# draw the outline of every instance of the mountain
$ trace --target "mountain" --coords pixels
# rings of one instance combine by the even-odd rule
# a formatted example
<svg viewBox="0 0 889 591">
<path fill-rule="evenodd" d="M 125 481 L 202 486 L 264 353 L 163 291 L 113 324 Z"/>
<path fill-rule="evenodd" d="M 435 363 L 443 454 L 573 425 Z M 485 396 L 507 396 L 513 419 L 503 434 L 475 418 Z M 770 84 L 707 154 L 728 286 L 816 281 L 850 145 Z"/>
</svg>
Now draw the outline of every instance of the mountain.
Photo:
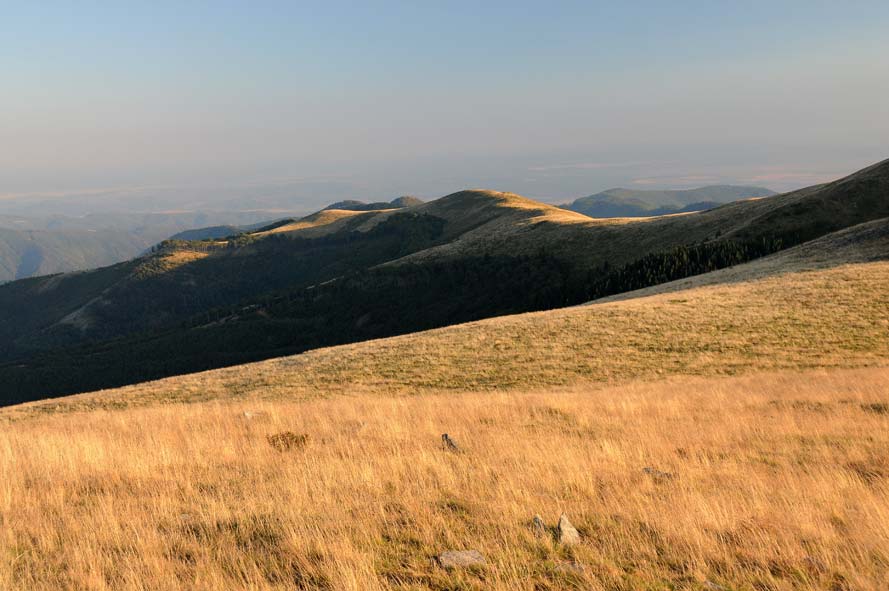
<svg viewBox="0 0 889 591">
<path fill-rule="evenodd" d="M 3 589 L 33 590 L 111 588 L 166 589 L 477 589 L 884 589 L 887 576 L 885 529 L 889 363 L 889 219 L 851 227 L 750 263 L 697 276 L 693 284 L 575 307 L 491 319 L 124 387 L 0 409 L 4 536 L 11 551 Z M 486 564 L 470 569 L 444 569 L 432 559 L 451 548 L 478 548 Z M 552 538 L 563 511 L 582 538 L 569 548 Z M 459 453 L 441 447 L 443 432 L 458 443 Z M 533 530 L 535 512 L 545 521 L 541 533 Z"/>
<path fill-rule="evenodd" d="M 266 221 L 236 226 L 234 225 L 222 225 L 197 228 L 182 231 L 169 237 L 168 240 L 173 241 L 194 241 L 215 240 L 232 237 L 239 234 L 253 232 L 280 223 L 280 220 L 276 221 Z M 285 218 L 289 220 L 293 218 Z"/>
<path fill-rule="evenodd" d="M 423 201 L 413 196 L 403 196 L 388 202 L 378 202 L 368 203 L 356 200 L 347 200 L 334 203 L 326 207 L 325 209 L 359 211 L 369 211 L 378 210 L 395 209 L 415 206 L 423 203 Z"/>
<path fill-rule="evenodd" d="M 624 217 L 643 217 L 708 210 L 721 204 L 747 198 L 772 196 L 777 193 L 763 187 L 722 185 L 715 185 L 686 190 L 636 190 L 616 188 L 578 199 L 561 207 L 595 218 Z"/>
<path fill-rule="evenodd" d="M 756 371 L 821 367 L 866 367 L 889 356 L 889 339 L 884 338 L 889 312 L 889 217 L 847 228 L 751 262 L 568 308 L 499 317 L 378 340 L 320 349 L 293 356 L 173 378 L 13 409 L 11 413 L 38 414 L 54 410 L 109 409 L 169 402 L 262 397 L 288 400 L 325 397 L 335 394 L 425 394 L 520 389 L 652 379 L 681 374 L 712 376 Z"/>
<path fill-rule="evenodd" d="M 92 214 L 78 217 L 57 215 L 27 217 L 12 215 L 0 215 L 0 283 L 35 276 L 90 269 L 128 260 L 141 254 L 158 242 L 172 236 L 177 239 L 199 240 L 210 237 L 223 237 L 231 228 L 233 233 L 253 229 L 258 222 L 265 224 L 275 215 L 269 212 L 174 212 L 170 213 L 120 214 Z M 233 222 L 239 225 L 228 224 L 197 230 L 191 229 L 217 221 Z"/>
<path fill-rule="evenodd" d="M 59 231 L 15 230 L 0 228 L 0 283 L 35 276 L 108 265 L 131 258 L 142 252 L 147 246 L 142 239 L 123 232 L 111 231 L 96 232 L 82 231 Z"/>
<path fill-rule="evenodd" d="M 299 352 L 309 349 L 401 334 L 494 316 L 567 306 L 737 264 L 865 222 L 889 216 L 889 164 L 888 160 L 835 182 L 765 199 L 738 201 L 693 215 L 630 219 L 595 219 L 508 193 L 479 190 L 463 191 L 405 209 L 361 211 L 328 209 L 298 220 L 285 220 L 253 232 L 215 241 L 162 243 L 149 255 L 97 271 L 14 282 L 0 288 L 0 376 L 8 401 L 83 391 Z"/>
</svg>

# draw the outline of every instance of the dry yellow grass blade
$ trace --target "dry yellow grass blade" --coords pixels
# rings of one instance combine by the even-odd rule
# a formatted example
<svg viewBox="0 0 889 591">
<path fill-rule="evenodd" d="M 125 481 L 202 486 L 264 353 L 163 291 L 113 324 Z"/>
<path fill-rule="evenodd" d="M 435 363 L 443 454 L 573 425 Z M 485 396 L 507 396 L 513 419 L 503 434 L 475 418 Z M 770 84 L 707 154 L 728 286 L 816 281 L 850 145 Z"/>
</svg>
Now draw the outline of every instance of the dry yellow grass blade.
<svg viewBox="0 0 889 591">
<path fill-rule="evenodd" d="M 889 552 L 889 369 L 781 372 L 733 378 L 678 378 L 609 388 L 410 397 L 343 397 L 305 402 L 212 402 L 112 412 L 57 414 L 5 426 L 0 439 L 0 588 L 9 590 L 74 589 L 534 589 L 706 589 L 708 584 L 734 589 L 886 589 Z M 534 534 L 530 519 L 539 512 L 551 528 L 564 511 L 581 533 L 581 544 L 568 548 Z M 477 549 L 488 563 L 478 571 L 446 571 L 432 564 L 433 555 L 448 549 Z M 292 432 L 301 442 L 290 447 L 270 445 L 268 436 Z M 463 453 L 443 451 L 439 436 L 448 431 Z"/>
</svg>

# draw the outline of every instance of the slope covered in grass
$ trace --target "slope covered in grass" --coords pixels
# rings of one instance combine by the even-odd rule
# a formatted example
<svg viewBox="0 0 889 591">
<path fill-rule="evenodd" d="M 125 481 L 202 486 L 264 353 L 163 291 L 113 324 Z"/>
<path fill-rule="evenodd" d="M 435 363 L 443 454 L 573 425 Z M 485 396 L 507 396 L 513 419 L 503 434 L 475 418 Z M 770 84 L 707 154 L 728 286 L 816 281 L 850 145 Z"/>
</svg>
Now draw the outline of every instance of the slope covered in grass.
<svg viewBox="0 0 889 591">
<path fill-rule="evenodd" d="M 637 293 L 621 301 L 604 301 L 585 306 L 498 318 L 381 340 L 322 349 L 295 356 L 142 384 L 101 393 L 21 407 L 15 412 L 38 412 L 42 409 L 110 406 L 251 396 L 268 398 L 313 397 L 344 393 L 413 393 L 535 387 L 650 379 L 677 374 L 720 375 L 762 370 L 825 367 L 856 367 L 885 364 L 889 358 L 889 249 L 887 245 L 888 220 L 881 220 L 732 269 L 699 276 L 686 290 L 665 288 L 663 293 Z"/>
<path fill-rule="evenodd" d="M 0 587 L 17 591 L 67 588 L 178 589 L 528 590 L 553 589 L 882 589 L 888 575 L 889 471 L 884 451 L 889 444 L 889 268 L 886 221 L 866 224 L 730 270 L 701 276 L 693 285 L 572 308 L 500 318 L 117 389 L 1 409 L 0 443 Z M 478 549 L 487 563 L 476 570 L 445 570 L 434 563 L 435 555 L 451 549 Z M 578 546 L 559 544 L 552 528 L 564 512 L 581 533 Z M 458 441 L 460 454 L 441 448 L 442 432 Z M 535 535 L 533 515 L 540 514 L 549 528 Z"/>
<path fill-rule="evenodd" d="M 0 520 L 0 587 L 10 591 L 72 589 L 441 590 L 638 589 L 833 589 L 882 590 L 887 576 L 887 495 L 889 428 L 886 368 L 781 373 L 729 378 L 684 378 L 614 387 L 407 397 L 345 397 L 313 402 L 276 401 L 196 404 L 48 416 L 5 425 L 0 433 Z M 435 565 L 434 556 L 449 549 L 476 549 L 487 559 L 482 569 L 447 571 Z M 530 520 L 539 513 L 551 529 L 564 512 L 581 533 L 580 545 L 557 544 L 550 530 L 536 537 Z M 446 431 L 456 440 L 463 453 L 442 450 L 439 436 Z M 288 450 L 269 440 L 295 442 Z"/>
<path fill-rule="evenodd" d="M 707 212 L 658 218 L 597 220 L 508 193 L 481 190 L 465 191 L 407 208 L 364 212 L 328 210 L 292 224 L 285 223 L 218 242 L 168 243 L 148 257 L 127 264 L 122 275 L 92 272 L 81 281 L 95 280 L 91 289 L 65 298 L 67 282 L 52 279 L 0 288 L 0 319 L 10 337 L 0 343 L 0 375 L 9 393 L 0 399 L 9 402 L 87 391 L 306 351 L 322 347 L 398 335 L 490 317 L 562 307 L 733 265 L 842 229 L 889 215 L 889 161 L 832 183 L 774 197 L 733 203 Z M 58 297 L 65 305 L 43 306 Z"/>
</svg>

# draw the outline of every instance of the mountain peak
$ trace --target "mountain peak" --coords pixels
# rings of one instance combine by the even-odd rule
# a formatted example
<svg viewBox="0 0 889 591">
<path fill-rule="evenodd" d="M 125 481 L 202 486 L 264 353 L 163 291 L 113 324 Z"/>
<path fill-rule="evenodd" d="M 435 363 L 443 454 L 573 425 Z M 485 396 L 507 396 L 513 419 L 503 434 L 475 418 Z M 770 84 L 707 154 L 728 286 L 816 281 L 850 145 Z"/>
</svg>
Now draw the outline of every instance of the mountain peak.
<svg viewBox="0 0 889 591">
<path fill-rule="evenodd" d="M 324 208 L 324 210 L 366 211 L 370 211 L 403 208 L 418 205 L 423 203 L 421 199 L 411 196 L 402 196 L 387 202 L 372 202 L 370 203 L 358 200 L 345 200 L 333 203 Z"/>
</svg>

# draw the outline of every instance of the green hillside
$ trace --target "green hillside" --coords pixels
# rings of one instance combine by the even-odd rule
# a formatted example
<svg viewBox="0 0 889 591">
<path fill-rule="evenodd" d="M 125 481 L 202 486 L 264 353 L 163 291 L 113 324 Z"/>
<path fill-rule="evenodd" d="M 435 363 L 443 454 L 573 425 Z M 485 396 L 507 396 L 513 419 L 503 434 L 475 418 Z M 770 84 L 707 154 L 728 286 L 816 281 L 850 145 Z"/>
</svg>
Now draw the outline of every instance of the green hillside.
<svg viewBox="0 0 889 591">
<path fill-rule="evenodd" d="M 0 287 L 0 322 L 5 328 L 0 378 L 7 384 L 7 400 L 34 398 L 104 387 L 298 352 L 319 347 L 383 337 L 499 315 L 560 307 L 738 264 L 855 224 L 889 216 L 889 160 L 836 182 L 766 199 L 737 202 L 698 214 L 629 220 L 596 220 L 508 193 L 468 190 L 403 210 L 350 211 L 331 210 L 226 240 L 164 243 L 155 253 L 111 270 L 82 274 L 79 291 L 68 288 L 71 277 L 50 278 Z"/>
</svg>

